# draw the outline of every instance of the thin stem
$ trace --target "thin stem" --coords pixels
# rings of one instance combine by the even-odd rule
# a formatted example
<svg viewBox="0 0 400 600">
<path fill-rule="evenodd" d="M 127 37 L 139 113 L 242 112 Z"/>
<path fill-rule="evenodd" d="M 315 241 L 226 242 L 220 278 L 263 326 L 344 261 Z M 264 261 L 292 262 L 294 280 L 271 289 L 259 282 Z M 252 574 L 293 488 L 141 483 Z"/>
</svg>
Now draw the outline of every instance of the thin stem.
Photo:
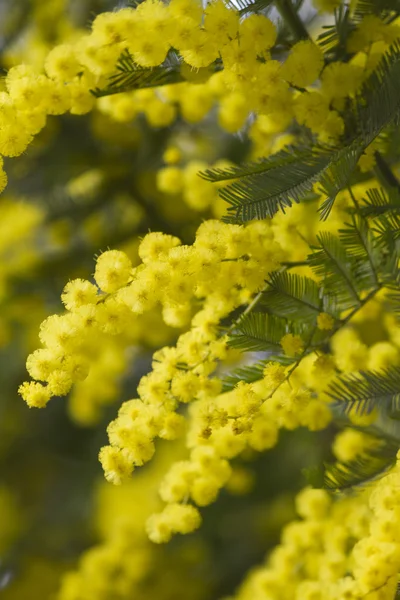
<svg viewBox="0 0 400 600">
<path fill-rule="evenodd" d="M 310 39 L 308 32 L 293 5 L 291 0 L 275 0 L 276 7 L 285 23 L 291 31 L 292 34 L 296 41 L 299 41 L 303 39 Z"/>
</svg>

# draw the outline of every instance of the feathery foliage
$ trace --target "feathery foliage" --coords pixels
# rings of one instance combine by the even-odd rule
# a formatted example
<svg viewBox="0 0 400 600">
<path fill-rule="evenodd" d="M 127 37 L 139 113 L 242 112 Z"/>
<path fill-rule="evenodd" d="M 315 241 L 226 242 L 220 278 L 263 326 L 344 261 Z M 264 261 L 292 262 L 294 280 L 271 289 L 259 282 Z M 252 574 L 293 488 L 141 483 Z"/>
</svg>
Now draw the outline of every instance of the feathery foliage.
<svg viewBox="0 0 400 600">
<path fill-rule="evenodd" d="M 358 286 L 355 277 L 355 261 L 346 250 L 339 238 L 328 232 L 321 232 L 318 236 L 319 247 L 313 247 L 313 252 L 309 257 L 308 261 L 315 274 L 323 281 L 324 289 L 329 291 L 337 297 L 339 305 L 342 310 L 353 308 L 361 303 Z"/>
<path fill-rule="evenodd" d="M 389 288 L 388 301 L 397 306 L 394 312 L 400 312 L 400 306 L 398 290 L 398 259 L 374 235 L 368 221 L 360 215 L 352 214 L 349 223 L 335 235 L 329 232 L 321 232 L 317 237 L 319 244 L 313 248 L 305 263 L 313 270 L 319 281 L 284 270 L 270 273 L 267 279 L 265 288 L 251 312 L 239 319 L 230 338 L 231 345 L 244 351 L 266 351 L 272 353 L 277 360 L 289 362 L 282 352 L 279 341 L 288 332 L 300 335 L 306 344 L 304 354 L 327 345 L 332 335 L 384 285 Z M 320 313 L 326 313 L 334 319 L 332 329 L 327 331 L 317 328 L 317 320 Z M 245 374 L 253 377 L 257 376 L 257 370 Z M 342 317 L 343 311 L 347 311 L 347 317 Z"/>
<path fill-rule="evenodd" d="M 220 190 L 220 196 L 229 203 L 228 214 L 224 219 L 226 222 L 241 223 L 254 219 L 262 219 L 273 216 L 279 209 L 284 211 L 294 203 L 298 203 L 305 199 L 316 182 L 320 183 L 321 191 L 327 196 L 320 209 L 321 218 L 327 219 L 339 191 L 348 185 L 351 176 L 361 155 L 370 143 L 380 134 L 383 129 L 398 119 L 400 110 L 400 44 L 394 43 L 377 68 L 366 81 L 351 108 L 350 114 L 357 125 L 354 130 L 346 132 L 345 145 L 341 148 L 314 147 L 309 149 L 302 147 L 290 149 L 256 163 L 225 169 L 207 170 L 201 176 L 212 182 L 234 179 L 236 180 Z"/>
<path fill-rule="evenodd" d="M 262 307 L 269 313 L 294 320 L 298 319 L 315 321 L 316 317 L 322 310 L 322 303 L 320 293 L 320 289 L 317 284 L 313 279 L 288 272 L 288 271 L 270 273 L 268 280 L 268 288 L 264 293 L 258 308 Z"/>
<path fill-rule="evenodd" d="M 154 87 L 162 85 L 180 82 L 184 80 L 180 72 L 181 60 L 175 52 L 169 52 L 165 60 L 160 66 L 154 67 L 143 67 L 136 64 L 128 50 L 124 50 L 118 60 L 116 68 L 117 72 L 110 77 L 108 85 L 104 88 L 97 88 L 91 91 L 96 98 L 144 88 Z"/>
<path fill-rule="evenodd" d="M 380 372 L 368 371 L 359 372 L 361 373 L 344 375 L 336 379 L 330 386 L 327 393 L 342 411 L 347 414 L 353 412 L 360 415 L 369 414 L 375 409 L 386 412 L 390 417 L 400 417 L 400 367 L 393 366 Z"/>
<path fill-rule="evenodd" d="M 349 490 L 358 486 L 364 486 L 383 476 L 395 463 L 398 449 L 398 442 L 394 442 L 380 441 L 378 446 L 367 453 L 361 455 L 352 461 L 344 463 L 338 462 L 330 465 L 326 465 L 324 481 L 325 488 L 330 490 L 341 491 Z"/>
<path fill-rule="evenodd" d="M 274 158 L 265 160 L 257 166 L 251 164 L 248 171 L 244 165 L 237 181 L 221 189 L 219 194 L 229 204 L 228 215 L 223 218 L 224 222 L 241 223 L 255 219 L 262 219 L 273 216 L 279 209 L 283 211 L 294 203 L 298 203 L 306 197 L 312 190 L 313 184 L 321 178 L 321 174 L 326 171 L 332 160 L 328 153 L 320 151 L 306 150 L 300 149 L 290 149 L 290 157 L 286 151 Z M 220 180 L 223 175 L 219 169 L 217 175 L 218 179 L 214 179 L 212 171 L 207 171 L 207 179 L 211 181 Z M 259 169 L 263 163 L 264 170 Z M 258 168 L 258 174 L 254 171 Z"/>
<path fill-rule="evenodd" d="M 354 12 L 354 20 L 361 21 L 367 14 L 374 14 L 379 16 L 382 18 L 389 18 L 393 19 L 400 15 L 400 0 L 358 0 Z"/>
<path fill-rule="evenodd" d="M 334 23 L 331 25 L 326 25 L 322 27 L 323 32 L 318 37 L 317 42 L 328 56 L 331 59 L 336 60 L 344 58 L 347 53 L 346 48 L 346 44 L 349 34 L 354 30 L 355 26 L 351 19 L 351 13 L 349 7 L 342 3 L 334 12 Z"/>
<path fill-rule="evenodd" d="M 230 337 L 229 343 L 232 347 L 247 351 L 264 351 L 279 355 L 283 353 L 280 343 L 281 338 L 288 332 L 288 324 L 287 320 L 271 315 L 265 314 L 258 312 L 253 312 L 244 316 L 238 323 Z"/>
<path fill-rule="evenodd" d="M 400 191 L 395 188 L 384 189 L 382 188 L 372 188 L 366 191 L 366 196 L 363 201 L 363 205 L 360 207 L 360 211 L 363 216 L 374 217 L 391 211 L 400 212 Z"/>
<path fill-rule="evenodd" d="M 268 360 L 264 360 L 254 364 L 238 368 L 230 372 L 230 373 L 223 377 L 222 382 L 222 391 L 225 392 L 232 390 L 239 382 L 244 381 L 247 383 L 251 383 L 257 381 L 262 378 L 263 374 L 263 370 L 268 362 Z"/>
</svg>

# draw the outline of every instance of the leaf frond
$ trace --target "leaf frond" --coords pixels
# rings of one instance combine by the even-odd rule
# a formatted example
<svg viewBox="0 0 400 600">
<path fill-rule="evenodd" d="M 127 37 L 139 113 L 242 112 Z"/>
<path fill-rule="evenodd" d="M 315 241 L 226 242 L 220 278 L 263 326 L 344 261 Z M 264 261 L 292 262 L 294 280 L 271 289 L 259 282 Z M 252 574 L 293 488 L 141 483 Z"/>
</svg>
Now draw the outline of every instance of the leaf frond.
<svg viewBox="0 0 400 600">
<path fill-rule="evenodd" d="M 369 414 L 376 408 L 383 411 L 392 418 L 400 418 L 400 367 L 391 367 L 379 372 L 369 371 L 361 371 L 360 373 L 344 375 L 335 380 L 329 387 L 327 393 L 338 406 L 347 414 L 354 412 L 360 415 Z"/>
<path fill-rule="evenodd" d="M 252 365 L 244 366 L 236 369 L 232 371 L 227 375 L 223 376 L 222 381 L 222 392 L 226 392 L 232 390 L 239 382 L 243 381 L 247 383 L 251 383 L 257 381 L 263 377 L 263 371 L 266 365 L 270 361 L 265 360 L 259 362 Z"/>
<path fill-rule="evenodd" d="M 143 67 L 137 64 L 128 50 L 125 49 L 121 54 L 116 65 L 116 73 L 110 77 L 108 85 L 104 88 L 97 88 L 91 91 L 96 98 L 139 89 L 152 87 L 184 81 L 180 71 L 181 63 L 181 58 L 171 50 L 163 63 L 156 67 Z"/>
<path fill-rule="evenodd" d="M 262 219 L 273 216 L 279 209 L 283 211 L 294 204 L 305 200 L 316 182 L 320 182 L 320 189 L 326 197 L 320 208 L 321 219 L 326 219 L 331 211 L 338 192 L 347 185 L 361 155 L 369 144 L 381 133 L 384 128 L 400 119 L 400 42 L 395 42 L 381 60 L 378 66 L 363 85 L 351 108 L 352 119 L 356 124 L 355 131 L 348 135 L 343 148 L 316 147 L 312 149 L 292 148 L 256 163 L 226 170 L 209 170 L 202 176 L 211 181 L 235 180 L 220 190 L 220 195 L 228 204 L 228 215 L 223 218 L 224 222 L 241 223 L 255 219 Z"/>
<path fill-rule="evenodd" d="M 366 15 L 373 14 L 380 16 L 384 18 L 390 15 L 394 18 L 400 15 L 400 0 L 358 0 L 355 8 L 353 17 L 357 21 L 361 21 Z"/>
<path fill-rule="evenodd" d="M 379 279 L 378 275 L 382 261 L 382 253 L 379 247 L 376 243 L 372 232 L 366 219 L 359 215 L 353 214 L 351 223 L 346 224 L 346 229 L 339 229 L 340 240 L 346 250 L 352 258 L 354 262 L 353 269 L 358 289 L 360 286 L 366 289 L 379 286 Z"/>
<path fill-rule="evenodd" d="M 325 290 L 337 298 L 338 307 L 342 310 L 352 308 L 361 304 L 355 276 L 355 268 L 354 261 L 348 253 L 339 238 L 328 232 L 321 232 L 317 237 L 320 246 L 312 247 L 313 251 L 308 258 L 308 262 L 315 273 L 321 280 Z"/>
<path fill-rule="evenodd" d="M 381 215 L 391 211 L 400 212 L 400 193 L 397 189 L 393 188 L 387 190 L 380 188 L 372 188 L 366 191 L 366 195 L 363 199 L 363 203 L 360 209 L 361 214 L 366 217 L 373 217 Z"/>
<path fill-rule="evenodd" d="M 359 129 L 359 138 L 365 149 L 381 132 L 390 123 L 398 121 L 400 108 L 400 44 L 397 40 L 382 57 L 377 67 L 362 86 L 356 99 L 354 109 Z"/>
<path fill-rule="evenodd" d="M 300 319 L 308 321 L 315 321 L 316 317 L 322 310 L 322 302 L 320 293 L 320 289 L 317 284 L 313 279 L 284 271 L 279 272 L 277 271 L 270 274 L 268 280 L 268 288 L 263 294 L 262 300 L 259 305 L 263 307 L 270 314 L 295 320 Z"/>
<path fill-rule="evenodd" d="M 314 184 L 321 176 L 329 164 L 330 158 L 327 153 L 310 151 L 306 153 L 299 151 L 294 156 L 295 160 L 289 159 L 280 164 L 276 160 L 266 159 L 265 164 L 266 168 L 258 174 L 253 176 L 246 175 L 220 190 L 220 196 L 229 204 L 227 216 L 223 217 L 224 222 L 241 223 L 256 219 L 262 219 L 273 216 L 279 209 L 284 212 L 286 208 L 305 199 L 312 190 Z"/>
<path fill-rule="evenodd" d="M 331 159 L 327 165 L 326 169 L 322 172 L 319 180 L 320 186 L 320 190 L 326 197 L 319 209 L 320 215 L 322 220 L 327 219 L 333 207 L 337 194 L 348 185 L 350 177 L 355 168 L 360 157 L 364 150 L 364 146 L 359 137 L 350 144 L 331 156 Z"/>
<path fill-rule="evenodd" d="M 342 4 L 334 11 L 334 23 L 331 25 L 322 26 L 322 33 L 317 37 L 317 42 L 326 53 L 332 54 L 337 58 L 346 51 L 346 42 L 349 35 L 354 29 L 355 27 L 350 17 L 351 13 L 350 9 L 346 4 Z"/>
<path fill-rule="evenodd" d="M 250 178 L 256 175 L 260 175 L 271 171 L 277 168 L 284 168 L 293 163 L 303 160 L 308 160 L 313 156 L 313 152 L 307 148 L 292 146 L 288 147 L 266 158 L 262 158 L 256 161 L 241 165 L 237 165 L 225 168 L 219 168 L 215 167 L 199 173 L 202 178 L 212 182 L 221 182 L 236 179 Z"/>
<path fill-rule="evenodd" d="M 324 484 L 324 488 L 334 491 L 346 491 L 356 487 L 365 486 L 375 481 L 386 474 L 395 463 L 398 448 L 398 444 L 385 442 L 383 441 L 375 449 L 361 455 L 352 461 L 345 463 L 338 462 L 331 465 L 326 465 Z"/>
<path fill-rule="evenodd" d="M 229 338 L 229 346 L 240 349 L 244 351 L 264 351 L 280 355 L 284 353 L 280 344 L 282 337 L 290 331 L 292 331 L 292 327 L 289 329 L 287 320 L 279 317 L 258 312 L 259 313 L 251 312 L 239 321 L 234 331 Z"/>
</svg>

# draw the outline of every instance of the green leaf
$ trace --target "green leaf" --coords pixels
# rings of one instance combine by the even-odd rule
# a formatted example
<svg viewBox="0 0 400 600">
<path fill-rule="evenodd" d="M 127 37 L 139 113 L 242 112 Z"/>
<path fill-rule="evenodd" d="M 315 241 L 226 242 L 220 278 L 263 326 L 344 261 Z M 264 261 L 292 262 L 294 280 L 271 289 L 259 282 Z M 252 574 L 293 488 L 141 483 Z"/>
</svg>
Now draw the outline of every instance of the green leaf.
<svg viewBox="0 0 400 600">
<path fill-rule="evenodd" d="M 383 18 L 390 16 L 391 20 L 400 15 L 400 0 L 358 0 L 354 12 L 354 20 L 361 21 L 366 15 L 373 14 L 377 15 Z"/>
<path fill-rule="evenodd" d="M 150 68 L 141 66 L 136 63 L 128 50 L 125 49 L 119 58 L 116 66 L 117 72 L 110 77 L 107 87 L 101 89 L 97 88 L 91 91 L 96 98 L 139 89 L 159 86 L 184 81 L 180 71 L 182 60 L 175 52 L 170 51 L 164 62 L 159 66 Z"/>
<path fill-rule="evenodd" d="M 388 416 L 398 418 L 398 412 L 400 397 L 400 367 L 391 367 L 379 372 L 369 371 L 361 371 L 360 373 L 344 375 L 335 380 L 329 387 L 327 393 L 337 404 L 338 408 L 340 408 L 347 414 L 354 410 L 357 414 L 362 415 L 371 413 L 375 408 L 386 413 Z"/>
<path fill-rule="evenodd" d="M 313 253 L 309 255 L 308 262 L 312 269 L 321 280 L 324 289 L 337 299 L 338 308 L 342 310 L 353 308 L 361 304 L 359 293 L 356 286 L 355 275 L 355 263 L 337 237 L 328 232 L 321 232 L 317 237 L 320 245 L 317 247 L 313 247 Z"/>
<path fill-rule="evenodd" d="M 222 391 L 225 392 L 232 390 L 239 382 L 243 381 L 247 383 L 251 383 L 260 380 L 263 376 L 263 371 L 265 367 L 269 360 L 265 360 L 254 364 L 238 368 L 234 370 L 228 374 L 223 376 L 222 381 Z"/>
<path fill-rule="evenodd" d="M 347 224 L 345 229 L 340 229 L 339 234 L 340 240 L 346 250 L 352 258 L 354 262 L 353 270 L 358 289 L 362 287 L 367 290 L 379 286 L 379 278 L 378 274 L 382 263 L 382 251 L 376 243 L 375 239 L 366 219 L 359 215 L 354 214 L 352 217 L 352 222 Z"/>
<path fill-rule="evenodd" d="M 400 42 L 395 42 L 381 60 L 378 66 L 363 85 L 355 101 L 354 110 L 358 125 L 359 137 L 365 149 L 391 122 L 398 122 L 400 106 Z"/>
<path fill-rule="evenodd" d="M 324 482 L 324 487 L 330 490 L 341 491 L 347 490 L 359 486 L 365 486 L 386 474 L 389 469 L 395 464 L 398 448 L 398 444 L 394 442 L 381 441 L 377 448 L 361 455 L 352 461 L 345 463 L 337 463 L 330 465 L 325 465 L 326 468 Z"/>
<path fill-rule="evenodd" d="M 391 211 L 400 212 L 400 191 L 395 188 L 386 189 L 378 188 L 372 188 L 366 191 L 366 196 L 363 200 L 363 203 L 360 207 L 360 213 L 366 217 L 373 217 L 381 215 Z"/>
<path fill-rule="evenodd" d="M 337 194 L 348 185 L 350 177 L 356 166 L 360 157 L 364 151 L 365 147 L 360 137 L 331 156 L 331 159 L 327 165 L 326 169 L 322 172 L 319 179 L 320 185 L 320 190 L 326 197 L 319 209 L 321 219 L 325 220 L 329 215 L 333 207 Z"/>
<path fill-rule="evenodd" d="M 341 4 L 334 12 L 334 24 L 322 26 L 323 32 L 317 37 L 317 42 L 326 54 L 331 55 L 336 59 L 346 56 L 346 43 L 350 33 L 356 28 L 350 17 L 350 9 L 346 4 Z"/>
<path fill-rule="evenodd" d="M 246 167 L 242 167 L 244 173 L 238 180 L 219 190 L 220 196 L 229 204 L 227 216 L 223 217 L 224 222 L 240 223 L 273 216 L 280 208 L 283 212 L 294 203 L 298 203 L 306 198 L 308 194 L 312 191 L 313 185 L 321 176 L 321 172 L 327 169 L 330 161 L 330 156 L 323 152 L 306 151 L 302 149 L 292 150 L 293 155 L 289 157 L 283 153 L 278 157 L 272 157 L 263 161 L 264 170 L 254 174 L 254 166 L 252 164 L 246 173 Z"/>
<path fill-rule="evenodd" d="M 302 160 L 307 160 L 314 155 L 308 148 L 289 146 L 288 147 L 266 158 L 262 158 L 256 161 L 238 166 L 237 165 L 224 168 L 219 168 L 215 167 L 199 173 L 202 178 L 212 182 L 219 182 L 247 178 L 251 179 L 256 175 L 264 174 L 277 168 L 281 169 Z M 273 172 L 270 176 L 274 176 Z"/>
<path fill-rule="evenodd" d="M 396 285 L 396 288 L 388 292 L 385 297 L 385 300 L 388 305 L 389 309 L 399 320 L 400 316 L 400 291 Z"/>
<path fill-rule="evenodd" d="M 229 204 L 227 216 L 223 217 L 224 222 L 240 223 L 255 219 L 262 219 L 273 216 L 280 208 L 283 212 L 294 203 L 302 202 L 311 194 L 314 183 L 319 182 L 321 190 L 327 197 L 320 210 L 322 218 L 326 218 L 329 214 L 338 192 L 347 185 L 350 176 L 364 150 L 365 149 L 358 137 L 354 142 L 341 149 L 292 147 L 257 162 L 223 169 L 210 169 L 200 174 L 204 179 L 215 182 L 235 180 L 219 191 L 221 197 Z"/>
<path fill-rule="evenodd" d="M 396 248 L 398 244 L 397 243 L 400 239 L 400 214 L 396 214 L 395 212 L 388 212 L 374 219 L 372 223 L 372 230 L 376 233 L 378 242 L 387 249 L 388 252 L 393 252 Z"/>
<path fill-rule="evenodd" d="M 284 335 L 290 331 L 287 320 L 275 316 L 262 313 L 256 313 L 252 312 L 241 319 L 229 339 L 229 346 L 237 348 L 246 351 L 265 351 L 280 354 L 284 354 L 280 342 Z"/>
<path fill-rule="evenodd" d="M 264 308 L 268 313 L 294 320 L 300 319 L 315 322 L 317 316 L 322 310 L 321 289 L 313 279 L 288 272 L 283 270 L 282 272 L 273 272 L 269 275 L 268 282 L 268 288 L 263 294 L 262 301 L 257 305 Z"/>
</svg>

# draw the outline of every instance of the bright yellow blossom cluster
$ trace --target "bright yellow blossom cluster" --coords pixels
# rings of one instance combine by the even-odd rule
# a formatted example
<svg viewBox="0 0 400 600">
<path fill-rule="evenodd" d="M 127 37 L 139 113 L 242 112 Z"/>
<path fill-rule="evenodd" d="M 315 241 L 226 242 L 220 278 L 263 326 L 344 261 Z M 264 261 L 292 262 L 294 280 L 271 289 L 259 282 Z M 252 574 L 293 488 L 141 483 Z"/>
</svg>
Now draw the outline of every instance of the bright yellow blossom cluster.
<svg viewBox="0 0 400 600">
<path fill-rule="evenodd" d="M 184 119 L 193 123 L 203 119 L 215 102 L 219 103 L 219 123 L 226 131 L 235 132 L 243 126 L 252 111 L 282 123 L 282 132 L 293 117 L 310 128 L 324 144 L 335 142 L 344 131 L 344 123 L 339 111 L 345 99 L 353 95 L 392 41 L 399 37 L 399 26 L 396 21 L 387 25 L 375 17 L 365 18 L 350 39 L 351 50 L 356 53 L 351 62 L 334 62 L 324 67 L 323 53 L 317 44 L 305 39 L 294 45 L 284 64 L 270 58 L 270 51 L 276 42 L 276 27 L 266 16 L 254 14 L 241 19 L 237 11 L 217 0 L 209 4 L 204 11 L 196 0 L 173 0 L 167 5 L 157 0 L 147 0 L 139 6 L 98 15 L 93 22 L 91 32 L 73 42 L 57 45 L 47 55 L 42 69 L 25 65 L 11 67 L 5 80 L 6 90 L 0 95 L 0 155 L 13 157 L 21 154 L 45 125 L 47 116 L 69 113 L 80 115 L 91 111 L 96 102 L 91 90 L 106 83 L 106 78 L 114 73 L 118 59 L 123 51 L 128 51 L 139 67 L 152 68 L 163 63 L 171 49 L 178 51 L 184 62 L 181 69 L 184 82 L 108 96 L 97 100 L 98 107 L 119 121 L 129 121 L 143 111 L 153 127 L 168 126 L 175 118 L 179 107 Z M 212 63 L 221 58 L 223 69 L 212 73 Z M 5 188 L 7 178 L 2 171 L 0 185 Z M 369 52 L 373 45 L 375 60 L 372 66 Z M 205 77 L 192 71 L 209 70 Z M 319 86 L 313 85 L 320 78 Z"/>
<path fill-rule="evenodd" d="M 303 490 L 296 498 L 296 507 L 300 520 L 294 521 L 283 529 L 281 544 L 274 549 L 266 563 L 255 570 L 247 577 L 235 597 L 239 600 L 260 600 L 266 598 L 284 600 L 338 600 L 362 598 L 357 594 L 358 584 L 351 575 L 354 562 L 353 555 L 357 546 L 367 533 L 371 515 L 364 495 L 333 502 L 326 491 L 308 488 Z M 367 596 L 372 600 L 373 596 Z"/>
<path fill-rule="evenodd" d="M 115 249 L 99 255 L 94 276 L 96 284 L 78 279 L 66 284 L 62 297 L 67 313 L 50 317 L 41 326 L 40 339 L 44 347 L 28 357 L 28 368 L 34 379 L 47 382 L 47 386 L 40 384 L 23 384 L 23 396 L 30 405 L 44 405 L 52 395 L 66 395 L 74 382 L 87 376 L 87 366 L 91 352 L 89 346 L 94 342 L 99 343 L 101 335 L 129 335 L 135 328 L 136 320 L 159 304 L 166 324 L 180 328 L 192 320 L 193 331 L 183 335 L 177 351 L 186 356 L 192 366 L 207 356 L 211 367 L 224 346 L 224 342 L 216 339 L 216 327 L 220 320 L 238 306 L 247 302 L 262 285 L 266 274 L 278 265 L 281 253 L 279 245 L 275 243 L 268 223 L 255 223 L 245 227 L 225 225 L 217 221 L 207 221 L 199 228 L 194 246 L 182 246 L 179 238 L 159 233 L 148 233 L 139 245 L 139 253 L 142 263 L 134 269 L 126 254 Z M 179 355 L 168 357 L 171 370 L 180 359 Z M 158 390 L 150 379 L 147 384 L 150 394 Z M 39 388 L 44 395 L 41 400 L 36 400 Z M 232 276 L 238 285 L 231 286 Z M 157 393 L 163 395 L 162 385 Z M 146 388 L 143 381 L 142 387 L 144 394 Z M 249 260 L 241 260 L 245 254 Z"/>
<path fill-rule="evenodd" d="M 212 503 L 229 480 L 231 473 L 230 461 L 248 449 L 261 452 L 276 445 L 280 428 L 292 430 L 303 425 L 312 431 L 324 429 L 332 418 L 324 392 L 338 368 L 344 372 L 355 372 L 368 366 L 382 368 L 398 354 L 397 343 L 381 342 L 368 347 L 361 342 L 354 328 L 340 329 L 332 338 L 332 355 L 302 355 L 306 342 L 299 336 L 288 333 L 280 340 L 284 353 L 297 359 L 295 371 L 270 361 L 265 367 L 263 377 L 255 383 L 240 383 L 231 391 L 223 392 L 219 369 L 227 357 L 226 339 L 219 331 L 220 322 L 240 306 L 248 304 L 263 287 L 266 276 L 290 255 L 276 241 L 276 219 L 239 226 L 208 220 L 198 228 L 194 245 L 184 247 L 176 237 L 159 233 L 149 233 L 141 241 L 138 251 L 142 262 L 134 268 L 125 253 L 115 250 L 104 252 L 97 259 L 93 282 L 79 279 L 67 283 L 62 296 L 67 313 L 50 317 L 42 324 L 40 336 L 44 347 L 34 352 L 27 360 L 28 371 L 36 381 L 22 384 L 19 392 L 30 406 L 44 406 L 53 395 L 66 395 L 74 383 L 71 400 L 72 414 L 79 420 L 90 423 L 96 407 L 108 401 L 106 376 L 109 371 L 111 389 L 115 375 L 125 368 L 123 350 L 133 345 L 138 324 L 148 315 L 158 311 L 167 325 L 184 330 L 174 347 L 166 347 L 153 354 L 153 371 L 141 378 L 137 390 L 138 396 L 122 405 L 116 418 L 108 427 L 109 445 L 101 449 L 100 458 L 107 480 L 118 485 L 129 477 L 135 469 L 153 458 L 157 438 L 172 440 L 187 434 L 188 459 L 174 464 L 160 485 L 160 495 L 166 506 L 163 511 L 149 518 L 147 528 L 150 538 L 158 543 L 168 541 L 173 533 L 188 533 L 200 525 L 200 517 L 196 508 Z M 332 316 L 320 312 L 316 320 L 320 330 L 332 331 Z M 113 372 L 113 360 L 107 359 L 111 344 L 121 348 L 120 366 Z M 368 318 L 368 303 L 357 319 Z M 92 386 L 101 371 L 101 384 Z"/>
<path fill-rule="evenodd" d="M 274 549 L 265 565 L 257 569 L 248 576 L 235 597 L 240 600 L 269 598 L 283 600 L 289 599 L 304 600 L 392 600 L 397 587 L 397 576 L 400 566 L 400 547 L 397 535 L 399 516 L 399 469 L 397 465 L 391 473 L 380 480 L 372 490 L 350 498 L 333 501 L 326 491 L 308 488 L 299 493 L 296 500 L 297 511 L 302 520 L 294 521 L 284 528 L 280 545 Z"/>
<path fill-rule="evenodd" d="M 53 397 L 68 396 L 68 411 L 75 422 L 86 427 L 98 423 L 105 408 L 117 400 L 132 361 L 145 341 L 154 350 L 150 372 L 141 369 L 140 379 L 107 428 L 108 442 L 98 456 L 107 481 L 118 486 L 114 502 L 108 498 L 107 533 L 62 580 L 57 600 L 98 600 L 153 597 L 152 579 L 163 567 L 162 545 L 178 534 L 192 533 L 201 526 L 200 509 L 214 503 L 224 488 L 249 490 L 249 479 L 235 462 L 276 447 L 282 430 L 306 429 L 316 433 L 330 426 L 334 417 L 329 386 L 338 374 L 354 375 L 370 369 L 379 374 L 400 363 L 400 325 L 386 309 L 386 292 L 380 282 L 373 298 L 356 293 L 360 308 L 332 316 L 322 304 L 325 280 L 303 264 L 319 233 L 340 230 L 350 211 L 365 201 L 365 190 L 378 187 L 376 180 L 363 182 L 339 193 L 328 222 L 318 223 L 319 190 L 305 202 L 271 218 L 236 226 L 211 219 L 182 232 L 182 237 L 151 230 L 140 239 L 128 238 L 137 247 L 137 260 L 122 247 L 98 253 L 93 277 L 81 273 L 67 283 L 60 297 L 65 311 L 44 319 L 39 332 L 41 347 L 29 354 L 26 365 L 32 381 L 22 383 L 18 391 L 29 407 L 44 408 Z M 346 110 L 391 44 L 400 38 L 399 18 L 386 21 L 368 14 L 350 32 L 345 50 L 352 56 L 333 61 L 330 50 L 308 37 L 281 49 L 276 25 L 264 14 L 244 14 L 222 0 L 213 0 L 204 6 L 196 0 L 145 0 L 136 6 L 97 15 L 87 33 L 67 37 L 47 53 L 42 63 L 16 65 L 8 70 L 0 96 L 0 193 L 8 183 L 1 158 L 22 155 L 52 115 L 83 115 L 95 109 L 122 128 L 141 114 L 155 130 L 184 122 L 194 126 L 213 113 L 220 128 L 229 134 L 246 131 L 251 144 L 250 157 L 259 159 L 306 138 L 326 147 L 336 145 L 348 127 Z M 321 489 L 305 488 L 295 499 L 299 518 L 285 527 L 278 545 L 262 565 L 249 574 L 231 600 L 394 600 L 400 566 L 400 544 L 396 534 L 400 523 L 399 462 L 388 474 L 358 495 L 338 499 Z M 232 359 L 247 367 L 229 345 L 229 333 L 262 302 L 269 275 L 289 272 L 310 277 L 321 291 L 313 335 L 326 343 L 315 344 L 288 326 L 276 345 L 281 357 L 263 353 L 257 378 L 249 382 L 227 376 Z M 187 156 L 179 145 L 169 145 L 151 175 L 166 205 L 183 200 L 188 211 L 219 216 L 218 184 L 199 178 L 199 171 L 232 167 L 226 159 Z M 331 451 L 339 461 L 348 463 L 379 447 L 373 436 L 349 427 L 374 426 L 377 413 L 350 409 L 345 429 L 335 435 Z M 133 59 L 139 72 L 154 76 L 161 65 L 175 64 L 177 82 L 118 93 L 105 93 L 122 57 Z M 8 228 L 8 203 L 0 204 L 0 248 L 7 263 L 15 241 L 29 237 L 43 219 L 42 211 L 21 202 L 21 221 Z M 69 196 L 90 202 L 106 180 L 106 169 L 90 169 L 68 183 Z M 365 174 L 374 168 L 387 139 L 381 134 L 360 154 L 358 171 Z M 153 475 L 154 463 L 136 474 L 171 442 L 180 450 Z M 341 4 L 336 0 L 314 0 L 318 12 L 331 12 Z M 11 259 L 0 276 L 0 297 L 14 271 Z M 86 234 L 97 242 L 97 215 L 85 222 Z M 182 597 L 182 587 L 158 591 L 154 598 Z M 119 523 L 111 518 L 118 513 L 118 497 L 128 505 Z M 128 213 L 135 223 L 147 206 L 145 202 Z M 22 265 L 30 265 L 29 244 L 27 252 L 18 254 Z M 379 323 L 379 332 L 370 331 L 369 322 Z M 150 471 L 151 485 L 145 483 Z"/>
</svg>

